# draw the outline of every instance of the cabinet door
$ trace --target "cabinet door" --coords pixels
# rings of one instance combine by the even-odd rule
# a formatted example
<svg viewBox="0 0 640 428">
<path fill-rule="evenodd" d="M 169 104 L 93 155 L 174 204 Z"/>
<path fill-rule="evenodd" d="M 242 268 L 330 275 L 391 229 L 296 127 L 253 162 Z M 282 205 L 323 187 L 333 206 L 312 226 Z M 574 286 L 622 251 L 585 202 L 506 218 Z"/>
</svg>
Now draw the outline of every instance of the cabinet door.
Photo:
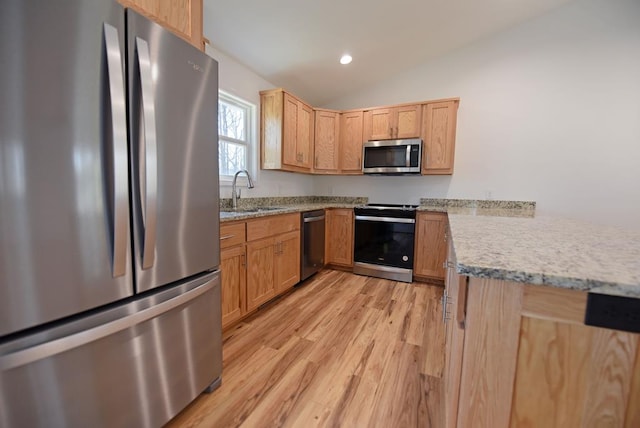
<svg viewBox="0 0 640 428">
<path fill-rule="evenodd" d="M 442 266 L 446 259 L 446 253 L 447 249 L 446 244 L 447 216 L 445 213 L 420 212 L 417 216 L 417 225 L 416 229 L 414 275 L 444 280 L 445 278 L 445 268 Z"/>
<path fill-rule="evenodd" d="M 298 102 L 297 138 L 296 143 L 298 158 L 297 165 L 302 168 L 311 169 L 312 162 L 311 161 L 313 151 L 314 129 L 313 123 L 314 119 L 313 108 L 299 101 Z"/>
<path fill-rule="evenodd" d="M 300 158 L 300 154 L 298 148 L 298 123 L 300 119 L 299 108 L 299 103 L 295 98 L 284 92 L 284 107 L 283 126 L 282 151 L 282 163 L 286 165 L 297 166 Z"/>
<path fill-rule="evenodd" d="M 300 231 L 294 231 L 276 237 L 276 260 L 275 264 L 276 284 L 276 293 L 279 294 L 292 287 L 300 281 Z"/>
<path fill-rule="evenodd" d="M 464 335 L 464 308 L 466 303 L 463 298 L 466 294 L 466 277 L 457 274 L 454 266 L 455 260 L 451 239 L 448 239 L 448 264 L 445 283 L 446 306 L 445 322 L 446 333 L 445 352 L 445 368 L 443 376 L 445 399 L 445 428 L 455 428 L 457 424 L 457 416 L 461 378 Z"/>
<path fill-rule="evenodd" d="M 358 111 L 354 112 L 342 113 L 340 135 L 341 139 L 340 146 L 340 163 L 339 167 L 341 173 L 348 174 L 362 174 L 362 168 L 361 161 L 363 142 L 363 111 Z"/>
<path fill-rule="evenodd" d="M 394 108 L 383 108 L 381 109 L 376 109 L 365 112 L 365 127 L 366 131 L 365 136 L 365 140 L 380 140 L 393 138 L 394 118 L 393 120 L 394 112 Z"/>
<path fill-rule="evenodd" d="M 176 34 L 201 50 L 204 50 L 203 37 L 203 0 L 118 0 L 123 6 L 132 8 L 172 31 Z"/>
<path fill-rule="evenodd" d="M 406 138 L 416 138 L 420 136 L 421 118 L 421 105 L 410 105 L 406 106 L 400 106 L 395 109 L 395 117 L 393 133 L 393 138 L 403 139 Z"/>
<path fill-rule="evenodd" d="M 314 172 L 325 173 L 336 173 L 338 168 L 339 139 L 340 131 L 340 113 L 334 112 L 315 110 L 315 128 L 314 151 Z"/>
<path fill-rule="evenodd" d="M 282 169 L 282 149 L 284 129 L 284 93 L 281 91 L 261 91 L 260 118 L 260 147 L 261 169 Z"/>
<path fill-rule="evenodd" d="M 327 263 L 349 267 L 353 267 L 353 242 L 354 238 L 353 233 L 354 223 L 353 213 L 353 209 L 331 209 L 326 211 L 326 222 L 325 251 Z"/>
<path fill-rule="evenodd" d="M 221 290 L 222 312 L 222 324 L 223 328 L 236 321 L 242 317 L 246 312 L 246 271 L 245 248 L 243 244 L 235 247 L 228 248 L 221 251 Z"/>
<path fill-rule="evenodd" d="M 251 311 L 272 298 L 276 296 L 275 283 L 275 268 L 274 264 L 275 250 L 275 239 L 272 237 L 267 238 L 247 243 L 247 311 Z"/>
<path fill-rule="evenodd" d="M 432 103 L 424 105 L 423 120 L 423 145 L 422 174 L 453 174 L 456 127 L 458 101 L 446 101 L 448 102 Z"/>
</svg>

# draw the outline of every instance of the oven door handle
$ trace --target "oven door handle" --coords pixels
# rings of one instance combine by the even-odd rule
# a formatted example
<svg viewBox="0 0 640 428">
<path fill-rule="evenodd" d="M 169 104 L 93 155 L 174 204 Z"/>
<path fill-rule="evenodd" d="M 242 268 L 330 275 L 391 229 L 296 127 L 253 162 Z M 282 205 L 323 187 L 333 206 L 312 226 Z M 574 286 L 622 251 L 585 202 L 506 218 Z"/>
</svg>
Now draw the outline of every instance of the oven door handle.
<svg viewBox="0 0 640 428">
<path fill-rule="evenodd" d="M 382 222 L 395 223 L 415 224 L 415 219 L 407 218 L 379 217 L 375 216 L 362 216 L 356 215 L 354 220 L 373 221 Z"/>
</svg>

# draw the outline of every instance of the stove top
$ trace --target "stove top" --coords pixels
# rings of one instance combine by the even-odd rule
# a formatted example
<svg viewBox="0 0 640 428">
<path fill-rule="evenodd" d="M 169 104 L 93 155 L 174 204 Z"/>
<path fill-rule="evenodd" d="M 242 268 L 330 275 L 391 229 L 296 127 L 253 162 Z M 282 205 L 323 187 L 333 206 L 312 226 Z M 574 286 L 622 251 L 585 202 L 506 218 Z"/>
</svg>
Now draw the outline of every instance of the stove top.
<svg viewBox="0 0 640 428">
<path fill-rule="evenodd" d="M 416 214 L 417 205 L 386 204 L 369 204 L 356 207 L 354 210 L 356 216 L 367 216 L 401 218 L 415 218 Z"/>
<path fill-rule="evenodd" d="M 415 211 L 419 205 L 401 204 L 367 204 L 358 208 L 366 208 L 383 210 L 387 209 L 392 210 Z"/>
</svg>

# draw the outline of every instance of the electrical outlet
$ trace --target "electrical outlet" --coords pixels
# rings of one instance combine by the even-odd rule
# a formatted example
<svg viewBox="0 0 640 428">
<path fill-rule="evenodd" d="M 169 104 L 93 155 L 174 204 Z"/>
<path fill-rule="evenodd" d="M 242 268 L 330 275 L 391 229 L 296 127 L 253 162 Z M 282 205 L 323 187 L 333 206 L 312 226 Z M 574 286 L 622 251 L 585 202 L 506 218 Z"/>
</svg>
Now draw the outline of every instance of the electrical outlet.
<svg viewBox="0 0 640 428">
<path fill-rule="evenodd" d="M 487 189 L 486 191 L 485 189 L 485 199 L 488 200 L 492 200 L 493 198 L 493 191 L 491 189 Z"/>
<path fill-rule="evenodd" d="M 640 299 L 628 297 L 607 295 L 592 293 L 588 293 L 587 304 L 585 315 L 585 324 L 600 327 L 631 332 L 636 333 L 640 333 Z"/>
</svg>

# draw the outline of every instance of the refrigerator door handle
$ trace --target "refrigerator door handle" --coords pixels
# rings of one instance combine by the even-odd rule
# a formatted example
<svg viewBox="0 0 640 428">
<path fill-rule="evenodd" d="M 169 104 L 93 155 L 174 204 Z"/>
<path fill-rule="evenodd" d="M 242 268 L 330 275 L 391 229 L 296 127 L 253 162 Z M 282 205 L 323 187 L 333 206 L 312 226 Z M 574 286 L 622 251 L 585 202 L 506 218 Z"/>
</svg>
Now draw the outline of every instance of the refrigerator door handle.
<svg viewBox="0 0 640 428">
<path fill-rule="evenodd" d="M 140 76 L 142 120 L 141 125 L 144 137 L 140 142 L 140 160 L 139 171 L 140 193 L 143 229 L 142 256 L 142 269 L 151 268 L 154 264 L 156 236 L 157 202 L 157 153 L 156 136 L 155 105 L 153 81 L 153 75 L 148 43 L 142 39 L 136 36 L 136 55 Z"/>
<path fill-rule="evenodd" d="M 124 90 L 122 63 L 122 58 L 117 28 L 105 23 L 104 28 L 104 45 L 106 56 L 111 119 L 111 143 L 113 162 L 110 173 L 112 182 L 111 220 L 112 256 L 112 274 L 114 278 L 124 275 L 126 271 L 126 260 L 128 243 L 127 226 L 129 208 L 128 203 L 127 143 L 126 104 Z"/>
<path fill-rule="evenodd" d="M 6 371 L 32 363 L 79 347 L 117 333 L 161 315 L 177 307 L 188 303 L 218 285 L 218 281 L 211 281 L 217 272 L 203 278 L 199 281 L 200 285 L 182 294 L 151 307 L 94 327 L 79 332 L 13 352 L 0 357 L 0 371 Z"/>
</svg>

